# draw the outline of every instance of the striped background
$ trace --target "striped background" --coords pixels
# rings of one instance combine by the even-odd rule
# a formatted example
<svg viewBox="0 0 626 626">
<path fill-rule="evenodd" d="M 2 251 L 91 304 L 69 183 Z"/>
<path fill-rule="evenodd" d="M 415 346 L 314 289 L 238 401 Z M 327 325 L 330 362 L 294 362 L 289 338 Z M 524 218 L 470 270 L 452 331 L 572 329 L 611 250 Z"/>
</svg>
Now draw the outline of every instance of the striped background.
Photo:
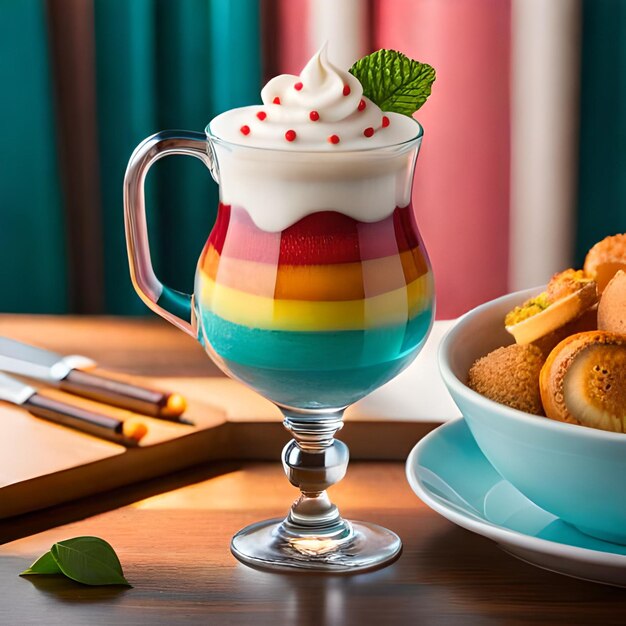
<svg viewBox="0 0 626 626">
<path fill-rule="evenodd" d="M 555 271 L 582 259 L 587 248 L 603 235 L 626 230 L 626 74 L 626 3 L 621 0 L 181 0 L 10 0 L 0 3 L 0 137 L 0 311 L 146 313 L 129 282 L 122 224 L 121 183 L 126 162 L 134 146 L 146 136 L 164 128 L 201 129 L 211 117 L 228 108 L 257 102 L 261 83 L 278 72 L 297 72 L 322 40 L 329 40 L 331 55 L 343 66 L 377 47 L 393 47 L 436 66 L 439 75 L 431 98 L 417 116 L 426 129 L 417 168 L 413 204 L 436 274 L 439 317 L 453 317 L 480 302 L 510 290 L 543 282 Z M 193 160 L 171 159 L 155 167 L 148 189 L 153 256 L 161 278 L 176 288 L 191 291 L 195 263 L 215 216 L 217 193 L 207 173 Z"/>
</svg>

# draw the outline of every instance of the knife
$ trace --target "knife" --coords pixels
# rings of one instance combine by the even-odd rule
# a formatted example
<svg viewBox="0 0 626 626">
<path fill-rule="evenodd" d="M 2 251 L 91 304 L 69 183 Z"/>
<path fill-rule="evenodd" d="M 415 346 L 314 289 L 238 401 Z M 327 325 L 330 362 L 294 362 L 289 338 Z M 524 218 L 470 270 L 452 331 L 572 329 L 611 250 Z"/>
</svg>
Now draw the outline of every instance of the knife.
<svg viewBox="0 0 626 626">
<path fill-rule="evenodd" d="M 186 408 L 186 400 L 179 394 L 145 388 L 83 370 L 97 365 L 94 361 L 83 356 L 77 355 L 64 356 L 5 337 L 0 337 L 0 370 L 51 383 L 56 383 L 62 390 L 101 402 L 159 418 L 189 424 L 193 423 L 180 417 Z"/>
<path fill-rule="evenodd" d="M 121 420 L 83 408 L 62 402 L 38 393 L 36 389 L 22 382 L 4 374 L 0 373 L 0 399 L 13 404 L 23 407 L 35 416 L 97 436 L 130 447 L 136 446 L 141 438 L 147 433 L 147 427 L 137 419 Z"/>
</svg>

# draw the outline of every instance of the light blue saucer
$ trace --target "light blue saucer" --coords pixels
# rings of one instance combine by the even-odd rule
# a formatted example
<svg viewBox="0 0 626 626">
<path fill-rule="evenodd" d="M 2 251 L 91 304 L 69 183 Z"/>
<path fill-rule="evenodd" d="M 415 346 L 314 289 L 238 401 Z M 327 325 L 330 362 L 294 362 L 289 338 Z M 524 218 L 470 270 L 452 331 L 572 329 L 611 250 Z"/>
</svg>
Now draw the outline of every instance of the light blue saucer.
<svg viewBox="0 0 626 626">
<path fill-rule="evenodd" d="M 552 571 L 587 580 L 626 587 L 626 546 L 606 542 L 586 535 L 535 505 L 496 472 L 479 449 L 462 417 L 441 426 L 420 441 L 414 448 L 407 459 L 406 470 L 408 481 L 418 497 L 434 510 L 460 526 L 496 541 L 504 550 L 527 562 Z"/>
</svg>

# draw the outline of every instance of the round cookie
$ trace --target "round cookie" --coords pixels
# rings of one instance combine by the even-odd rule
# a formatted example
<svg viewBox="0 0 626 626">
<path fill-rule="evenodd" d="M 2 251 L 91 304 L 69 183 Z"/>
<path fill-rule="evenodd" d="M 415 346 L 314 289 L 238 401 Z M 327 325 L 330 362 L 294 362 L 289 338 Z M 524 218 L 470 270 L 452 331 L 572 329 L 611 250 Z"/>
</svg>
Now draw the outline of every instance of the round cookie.
<svg viewBox="0 0 626 626">
<path fill-rule="evenodd" d="M 589 250 L 584 263 L 584 270 L 585 274 L 597 282 L 599 293 L 602 293 L 610 281 L 619 269 L 626 271 L 626 234 L 616 234 L 618 235 L 609 236 L 597 243 Z"/>
<path fill-rule="evenodd" d="M 513 344 L 508 346 L 499 348 L 476 361 L 469 370 L 468 379 L 468 386 L 477 392 L 494 401 L 525 412 L 537 415 L 544 415 L 539 389 L 539 376 L 544 360 L 543 352 L 537 347 L 532 345 Z"/>
<path fill-rule="evenodd" d="M 541 370 L 539 382 L 542 401 L 547 417 L 557 420 L 617 432 L 626 432 L 626 336 L 602 331 L 591 331 L 577 334 L 566 338 L 553 349 Z"/>
<path fill-rule="evenodd" d="M 598 308 L 598 329 L 605 331 L 626 335 L 626 274 L 623 270 L 619 270 L 607 285 L 602 295 Z"/>
</svg>

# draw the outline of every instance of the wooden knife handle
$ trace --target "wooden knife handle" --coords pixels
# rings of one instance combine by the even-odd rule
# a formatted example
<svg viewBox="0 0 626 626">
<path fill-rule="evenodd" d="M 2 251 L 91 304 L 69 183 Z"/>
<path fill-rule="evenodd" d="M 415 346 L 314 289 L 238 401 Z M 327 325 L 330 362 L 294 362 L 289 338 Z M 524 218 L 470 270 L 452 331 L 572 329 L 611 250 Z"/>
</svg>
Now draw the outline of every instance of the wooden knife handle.
<svg viewBox="0 0 626 626">
<path fill-rule="evenodd" d="M 66 426 L 118 443 L 132 447 L 136 446 L 139 440 L 145 433 L 145 429 L 140 433 L 131 426 L 130 432 L 140 436 L 128 436 L 129 431 L 125 426 L 125 422 L 109 416 L 91 411 L 87 409 L 62 402 L 52 398 L 35 393 L 23 405 L 29 412 L 38 417 Z"/>
<path fill-rule="evenodd" d="M 164 419 L 176 420 L 183 412 L 185 408 L 185 402 L 181 395 L 142 387 L 82 370 L 74 369 L 60 382 L 60 389 L 104 403 L 116 406 L 140 413 Z"/>
</svg>

